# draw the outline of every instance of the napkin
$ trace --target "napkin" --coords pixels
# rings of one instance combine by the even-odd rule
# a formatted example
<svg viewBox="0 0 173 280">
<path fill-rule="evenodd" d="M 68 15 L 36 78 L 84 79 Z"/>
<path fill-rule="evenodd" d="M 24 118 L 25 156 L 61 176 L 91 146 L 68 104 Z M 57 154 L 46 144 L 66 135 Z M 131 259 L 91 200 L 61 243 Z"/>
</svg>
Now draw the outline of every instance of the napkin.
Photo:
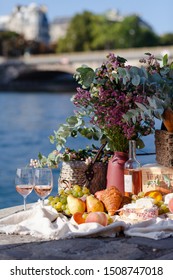
<svg viewBox="0 0 173 280">
<path fill-rule="evenodd" d="M 103 237 L 115 237 L 119 232 L 123 230 L 125 235 L 130 236 L 136 236 L 145 237 L 153 239 L 160 239 L 169 237 L 173 236 L 173 220 L 166 218 L 164 219 L 159 217 L 140 222 L 133 224 L 128 221 L 122 220 L 120 216 L 116 215 L 113 217 L 115 221 L 107 226 L 103 226 L 97 223 L 85 223 L 78 225 L 72 218 L 68 218 L 62 214 L 57 212 L 55 209 L 50 206 L 45 206 L 43 207 L 39 204 L 28 210 L 19 212 L 11 215 L 7 217 L 0 219 L 0 232 L 3 233 L 8 234 L 31 235 L 37 238 L 46 239 L 63 239 L 79 237 L 94 237 L 98 236 Z"/>
</svg>

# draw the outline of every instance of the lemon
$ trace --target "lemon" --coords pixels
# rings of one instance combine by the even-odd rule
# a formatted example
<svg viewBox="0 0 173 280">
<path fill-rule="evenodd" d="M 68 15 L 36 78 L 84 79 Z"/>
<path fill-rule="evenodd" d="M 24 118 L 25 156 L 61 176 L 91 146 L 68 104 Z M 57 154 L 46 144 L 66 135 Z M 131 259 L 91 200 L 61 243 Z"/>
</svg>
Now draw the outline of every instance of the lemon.
<svg viewBox="0 0 173 280">
<path fill-rule="evenodd" d="M 160 191 L 154 190 L 153 191 L 149 191 L 145 193 L 145 198 L 147 196 L 152 198 L 156 200 L 154 201 L 157 201 L 158 202 L 163 200 L 163 197 Z"/>
</svg>

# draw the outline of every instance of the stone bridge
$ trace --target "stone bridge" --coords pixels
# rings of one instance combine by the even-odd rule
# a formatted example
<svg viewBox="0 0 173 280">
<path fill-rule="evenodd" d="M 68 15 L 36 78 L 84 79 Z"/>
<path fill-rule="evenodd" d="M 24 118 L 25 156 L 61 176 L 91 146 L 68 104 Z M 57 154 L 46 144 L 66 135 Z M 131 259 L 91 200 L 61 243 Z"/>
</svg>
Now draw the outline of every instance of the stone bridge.
<svg viewBox="0 0 173 280">
<path fill-rule="evenodd" d="M 168 47 L 157 47 L 143 48 L 116 50 L 95 51 L 89 52 L 75 53 L 55 55 L 50 55 L 26 56 L 20 60 L 27 65 L 31 65 L 35 67 L 40 70 L 46 70 L 63 72 L 74 73 L 77 67 L 82 66 L 80 65 L 85 64 L 93 68 L 99 67 L 104 60 L 105 60 L 108 53 L 112 52 L 127 59 L 129 64 L 135 65 L 139 64 L 139 59 L 143 57 L 146 52 L 148 52 L 160 57 L 166 53 L 168 53 L 170 59 L 173 58 L 173 45 Z"/>
<path fill-rule="evenodd" d="M 155 55 L 160 57 L 164 54 L 167 53 L 172 61 L 173 55 L 173 46 L 168 47 L 161 47 L 129 49 L 117 50 L 111 50 L 88 52 L 76 53 L 53 55 L 43 55 L 25 56 L 18 59 L 10 59 L 0 58 L 0 90 L 30 90 L 42 91 L 43 89 L 52 91 L 63 90 L 73 90 L 76 85 L 73 76 L 77 68 L 83 64 L 87 65 L 90 67 L 95 68 L 99 67 L 106 58 L 108 53 L 112 52 L 127 59 L 129 64 L 135 65 L 139 65 L 139 59 L 143 57 L 146 52 L 149 52 Z"/>
</svg>

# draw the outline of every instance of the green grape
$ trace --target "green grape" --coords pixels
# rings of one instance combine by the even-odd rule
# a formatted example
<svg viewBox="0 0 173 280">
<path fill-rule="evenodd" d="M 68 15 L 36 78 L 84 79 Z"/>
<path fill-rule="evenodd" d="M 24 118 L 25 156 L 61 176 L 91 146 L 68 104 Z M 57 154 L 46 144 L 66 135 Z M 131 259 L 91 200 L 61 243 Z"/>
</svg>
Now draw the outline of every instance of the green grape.
<svg viewBox="0 0 173 280">
<path fill-rule="evenodd" d="M 154 203 L 156 206 L 161 207 L 162 203 L 163 204 L 165 203 L 163 201 L 159 201 L 155 200 Z"/>
<path fill-rule="evenodd" d="M 49 196 L 48 198 L 48 202 L 51 202 L 54 198 L 54 196 Z"/>
<path fill-rule="evenodd" d="M 75 192 L 79 192 L 83 190 L 82 189 L 79 185 L 75 185 L 74 184 L 73 189 Z"/>
<path fill-rule="evenodd" d="M 60 201 L 62 204 L 66 204 L 67 202 L 67 196 L 62 196 L 60 197 Z"/>
<path fill-rule="evenodd" d="M 66 195 L 71 194 L 71 189 L 66 189 L 65 192 Z"/>
<path fill-rule="evenodd" d="M 133 194 L 132 196 L 132 200 L 135 201 L 138 199 L 138 196 Z"/>
<path fill-rule="evenodd" d="M 162 204 L 160 207 L 160 210 L 164 212 L 162 213 L 166 213 L 169 212 L 169 209 L 167 205 L 166 204 Z"/>
<path fill-rule="evenodd" d="M 144 196 L 144 191 L 143 193 L 142 191 L 138 193 L 138 198 L 143 198 Z"/>
<path fill-rule="evenodd" d="M 83 194 L 82 190 L 78 192 L 78 197 L 82 197 L 83 195 Z"/>
<path fill-rule="evenodd" d="M 60 195 L 63 195 L 65 191 L 64 189 L 60 189 L 59 192 Z"/>
<path fill-rule="evenodd" d="M 90 192 L 90 190 L 86 187 L 84 186 L 82 189 L 83 194 L 89 194 Z"/>
<path fill-rule="evenodd" d="M 65 209 L 64 212 L 67 216 L 70 216 L 71 214 L 69 209 Z"/>
<path fill-rule="evenodd" d="M 60 197 L 58 196 L 57 195 L 54 199 L 55 204 L 56 203 L 60 201 Z"/>
<path fill-rule="evenodd" d="M 54 207 L 55 207 L 56 210 L 60 211 L 62 206 L 62 203 L 60 201 L 56 203 Z"/>
<path fill-rule="evenodd" d="M 55 199 L 54 201 L 53 199 L 50 203 L 51 206 L 54 207 L 56 203 Z"/>
<path fill-rule="evenodd" d="M 64 211 L 66 208 L 66 204 L 62 204 L 61 209 Z"/>
<path fill-rule="evenodd" d="M 74 197 L 78 197 L 78 192 L 77 192 L 73 190 L 72 193 L 72 194 Z"/>
</svg>

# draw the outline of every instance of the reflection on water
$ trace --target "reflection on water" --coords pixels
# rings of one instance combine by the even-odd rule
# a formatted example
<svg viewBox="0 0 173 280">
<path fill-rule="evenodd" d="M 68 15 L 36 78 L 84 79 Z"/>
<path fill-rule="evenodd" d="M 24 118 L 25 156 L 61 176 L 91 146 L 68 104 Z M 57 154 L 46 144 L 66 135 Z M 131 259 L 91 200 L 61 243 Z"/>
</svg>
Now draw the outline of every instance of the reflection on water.
<svg viewBox="0 0 173 280">
<path fill-rule="evenodd" d="M 14 183 L 15 170 L 17 167 L 24 166 L 28 163 L 31 158 L 37 158 L 38 153 L 41 152 L 46 155 L 55 148 L 49 141 L 48 137 L 58 128 L 59 124 L 64 123 L 66 118 L 72 114 L 74 109 L 72 102 L 70 100 L 72 93 L 58 94 L 53 94 L 47 93 L 42 94 L 38 93 L 0 93 L 0 175 L 0 208 L 21 204 L 23 199 L 16 193 Z M 84 147 L 89 143 L 86 139 L 82 138 L 82 141 L 77 139 L 70 139 L 68 142 L 69 146 L 75 148 Z M 154 135 L 145 138 L 146 146 L 145 151 L 150 152 L 154 151 Z M 145 157 L 140 156 L 139 160 L 143 163 L 152 162 L 155 160 L 155 156 Z M 55 183 L 53 193 L 57 193 L 57 178 L 59 174 L 59 169 L 54 170 Z M 27 198 L 28 202 L 36 201 L 37 198 L 34 193 Z M 158 122 L 158 127 L 160 127 L 160 122 Z"/>
</svg>

